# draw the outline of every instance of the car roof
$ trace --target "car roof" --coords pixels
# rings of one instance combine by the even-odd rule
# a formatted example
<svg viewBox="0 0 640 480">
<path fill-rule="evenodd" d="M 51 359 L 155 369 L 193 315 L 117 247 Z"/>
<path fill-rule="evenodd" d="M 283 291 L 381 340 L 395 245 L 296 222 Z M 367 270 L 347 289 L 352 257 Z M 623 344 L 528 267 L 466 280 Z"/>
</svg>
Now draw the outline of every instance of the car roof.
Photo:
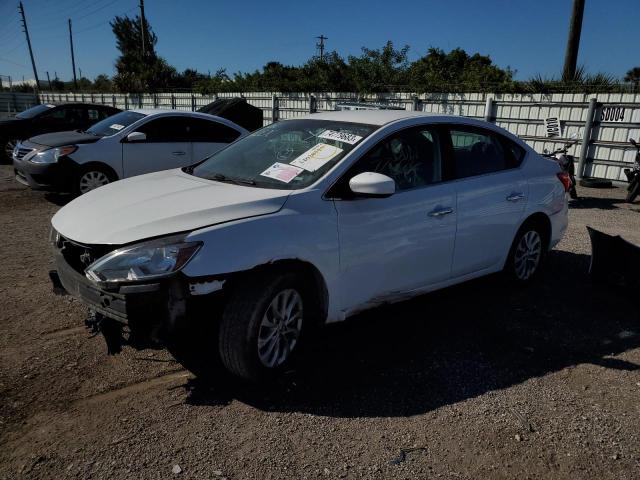
<svg viewBox="0 0 640 480">
<path fill-rule="evenodd" d="M 306 118 L 321 120 L 327 120 L 374 125 L 384 125 L 402 119 L 420 117 L 441 117 L 445 115 L 424 112 L 403 110 L 344 110 L 340 111 L 333 111 L 311 114 Z M 459 118 L 461 117 L 451 115 L 452 118 Z"/>
</svg>

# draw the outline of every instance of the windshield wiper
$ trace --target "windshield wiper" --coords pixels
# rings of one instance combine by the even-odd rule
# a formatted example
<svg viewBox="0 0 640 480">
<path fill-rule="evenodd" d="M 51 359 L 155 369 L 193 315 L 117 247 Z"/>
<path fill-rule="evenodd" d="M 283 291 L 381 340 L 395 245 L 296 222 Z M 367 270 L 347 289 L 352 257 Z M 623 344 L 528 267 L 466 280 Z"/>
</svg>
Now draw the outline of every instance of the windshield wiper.
<svg viewBox="0 0 640 480">
<path fill-rule="evenodd" d="M 249 179 L 240 179 L 232 178 L 220 173 L 215 174 L 208 177 L 208 178 L 215 181 L 231 183 L 239 185 L 241 184 L 252 185 L 256 185 L 256 181 Z"/>
</svg>

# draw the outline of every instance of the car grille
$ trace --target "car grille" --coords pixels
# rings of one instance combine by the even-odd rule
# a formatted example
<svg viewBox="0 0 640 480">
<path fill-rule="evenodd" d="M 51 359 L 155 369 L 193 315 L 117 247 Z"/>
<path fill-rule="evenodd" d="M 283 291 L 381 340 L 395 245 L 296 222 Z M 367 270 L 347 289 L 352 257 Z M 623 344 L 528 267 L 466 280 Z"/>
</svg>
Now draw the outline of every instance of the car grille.
<svg viewBox="0 0 640 480">
<path fill-rule="evenodd" d="M 59 236 L 56 246 L 60 251 L 65 260 L 69 266 L 79 273 L 83 273 L 86 268 L 98 259 L 117 248 L 117 246 L 107 245 L 82 245 L 69 240 L 62 236 Z"/>
<path fill-rule="evenodd" d="M 17 160 L 21 160 L 29 153 L 35 149 L 18 146 L 18 147 L 14 152 L 14 156 Z"/>
</svg>

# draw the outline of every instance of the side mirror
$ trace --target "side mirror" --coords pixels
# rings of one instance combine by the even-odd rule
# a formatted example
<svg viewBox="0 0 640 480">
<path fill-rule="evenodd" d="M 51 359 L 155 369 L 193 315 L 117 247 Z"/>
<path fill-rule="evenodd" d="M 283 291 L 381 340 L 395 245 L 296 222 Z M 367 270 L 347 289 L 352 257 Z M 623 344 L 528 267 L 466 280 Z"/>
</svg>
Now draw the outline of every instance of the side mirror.
<svg viewBox="0 0 640 480">
<path fill-rule="evenodd" d="M 131 133 L 126 136 L 128 142 L 136 142 L 145 141 L 146 139 L 146 134 L 141 132 L 135 131 Z"/>
<path fill-rule="evenodd" d="M 363 172 L 350 179 L 349 186 L 352 192 L 360 196 L 376 198 L 383 198 L 388 197 L 394 194 L 396 189 L 394 180 L 386 175 L 372 172 Z"/>
</svg>

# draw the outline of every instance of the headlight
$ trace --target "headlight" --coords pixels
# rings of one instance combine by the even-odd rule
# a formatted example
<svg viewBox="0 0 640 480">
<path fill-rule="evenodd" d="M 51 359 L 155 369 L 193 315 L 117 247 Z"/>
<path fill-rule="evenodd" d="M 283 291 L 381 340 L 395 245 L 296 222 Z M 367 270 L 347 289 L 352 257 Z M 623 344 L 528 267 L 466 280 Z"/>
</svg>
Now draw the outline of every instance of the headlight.
<svg viewBox="0 0 640 480">
<path fill-rule="evenodd" d="M 202 242 L 186 242 L 181 236 L 160 239 L 116 250 L 98 259 L 85 270 L 85 274 L 88 279 L 99 282 L 122 282 L 143 280 L 167 276 L 178 271 L 188 263 L 201 246 Z"/>
<path fill-rule="evenodd" d="M 39 152 L 31 157 L 29 161 L 33 163 L 55 163 L 62 157 L 70 154 L 76 151 L 78 147 L 76 146 L 64 146 L 50 149 Z"/>
</svg>

